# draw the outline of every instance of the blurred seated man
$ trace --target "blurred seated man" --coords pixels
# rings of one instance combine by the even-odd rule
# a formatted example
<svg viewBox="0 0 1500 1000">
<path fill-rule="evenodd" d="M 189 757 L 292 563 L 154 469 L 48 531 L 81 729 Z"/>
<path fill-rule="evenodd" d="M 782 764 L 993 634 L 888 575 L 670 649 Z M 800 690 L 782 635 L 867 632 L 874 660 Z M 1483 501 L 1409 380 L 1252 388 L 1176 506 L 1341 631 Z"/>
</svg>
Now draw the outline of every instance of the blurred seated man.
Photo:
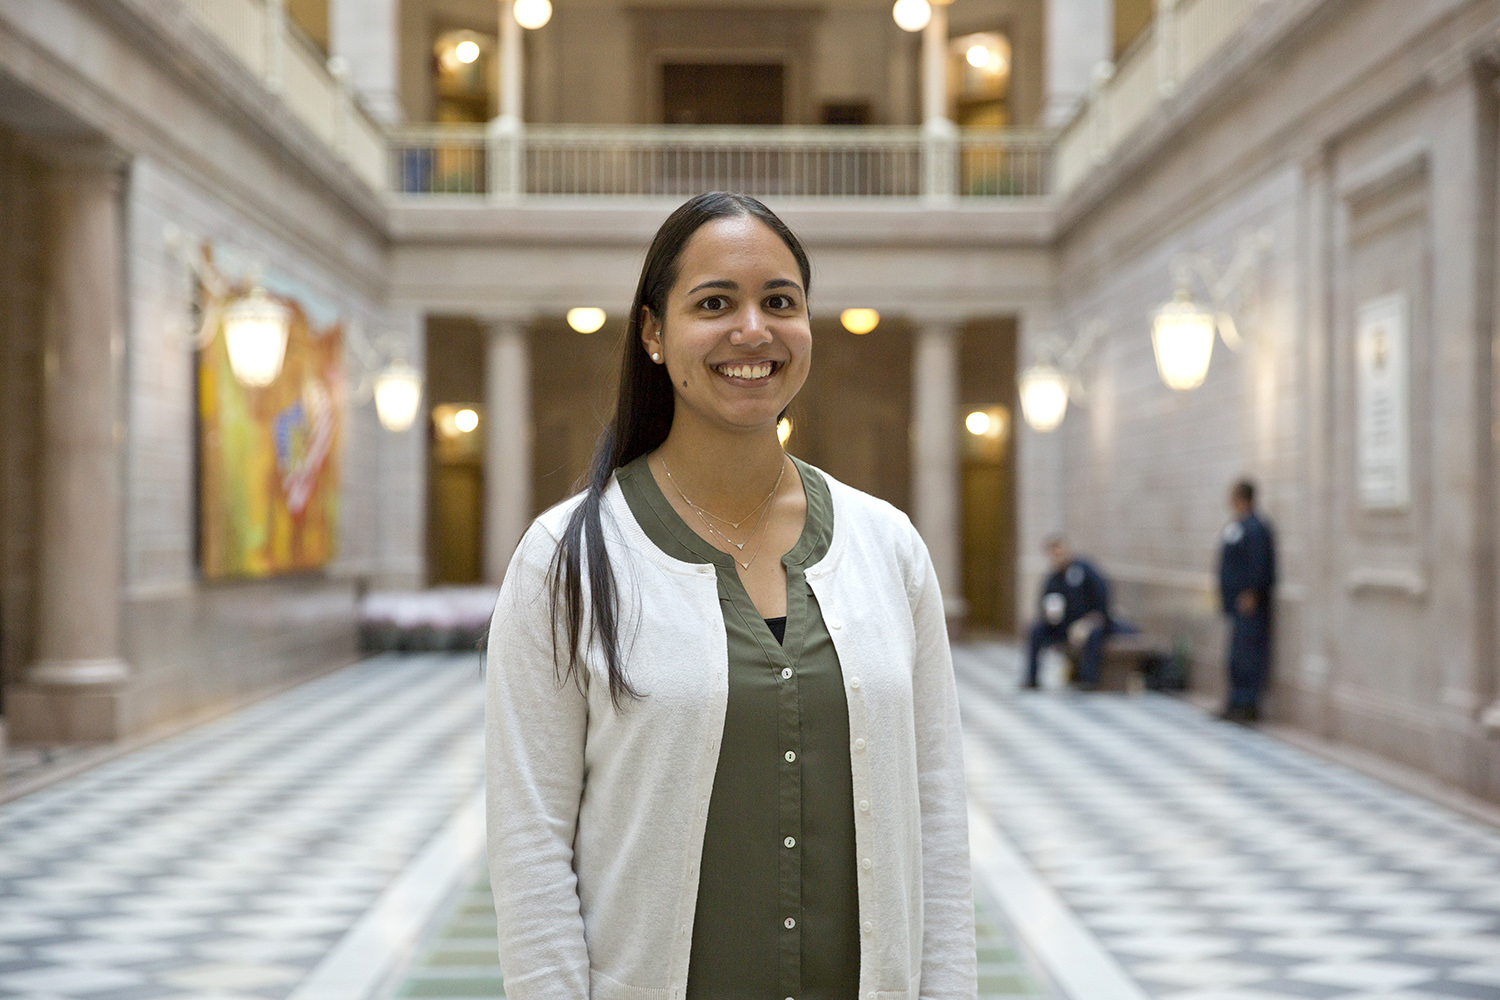
<svg viewBox="0 0 1500 1000">
<path fill-rule="evenodd" d="M 1039 604 L 1040 617 L 1030 631 L 1029 657 L 1025 688 L 1038 688 L 1039 655 L 1043 649 L 1071 643 L 1082 648 L 1077 684 L 1080 689 L 1091 690 L 1097 688 L 1104 643 L 1114 627 L 1109 608 L 1109 589 L 1106 580 L 1089 562 L 1072 554 L 1064 536 L 1052 535 L 1043 546 L 1054 572 L 1044 583 Z"/>
</svg>

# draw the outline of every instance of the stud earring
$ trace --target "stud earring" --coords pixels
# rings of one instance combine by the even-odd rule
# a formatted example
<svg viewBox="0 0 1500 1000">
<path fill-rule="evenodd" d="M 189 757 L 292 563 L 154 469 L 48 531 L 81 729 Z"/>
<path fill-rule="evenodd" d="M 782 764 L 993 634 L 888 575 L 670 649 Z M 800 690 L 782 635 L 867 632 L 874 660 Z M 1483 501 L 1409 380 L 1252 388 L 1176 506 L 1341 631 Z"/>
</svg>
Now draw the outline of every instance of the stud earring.
<svg viewBox="0 0 1500 1000">
<path fill-rule="evenodd" d="M 653 352 L 651 355 L 651 359 L 655 362 L 660 362 L 660 354 Z"/>
</svg>

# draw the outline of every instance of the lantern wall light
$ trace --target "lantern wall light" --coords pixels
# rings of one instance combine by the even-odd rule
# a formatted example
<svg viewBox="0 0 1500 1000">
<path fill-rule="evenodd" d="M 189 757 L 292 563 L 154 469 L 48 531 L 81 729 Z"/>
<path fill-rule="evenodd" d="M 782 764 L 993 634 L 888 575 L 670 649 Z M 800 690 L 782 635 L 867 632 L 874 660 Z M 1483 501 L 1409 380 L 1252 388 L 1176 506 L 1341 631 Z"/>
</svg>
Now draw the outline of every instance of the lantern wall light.
<svg viewBox="0 0 1500 1000">
<path fill-rule="evenodd" d="M 230 366 L 235 378 L 248 388 L 264 388 L 276 380 L 283 367 L 289 333 L 290 313 L 287 307 L 269 297 L 257 282 L 249 294 L 234 301 L 222 312 L 222 324 Z"/>
<path fill-rule="evenodd" d="M 1019 374 L 1018 387 L 1023 418 L 1031 429 L 1039 433 L 1049 433 L 1057 429 L 1065 418 L 1070 400 L 1083 400 L 1085 392 L 1081 377 L 1083 366 L 1108 329 L 1102 320 L 1095 319 L 1086 324 L 1078 334 L 1066 340 L 1060 334 L 1042 338 L 1036 349 L 1036 360 Z"/>
<path fill-rule="evenodd" d="M 386 365 L 373 379 L 373 394 L 379 421 L 386 430 L 395 433 L 405 432 L 414 422 L 419 409 L 422 392 L 422 375 L 404 361 L 396 360 Z"/>
<path fill-rule="evenodd" d="M 198 243 L 172 222 L 163 227 L 163 242 L 169 254 L 177 259 L 206 291 L 205 306 L 197 330 L 189 330 L 185 314 L 172 329 L 194 350 L 202 351 L 212 343 L 222 327 L 231 371 L 237 381 L 251 390 L 265 388 L 276 380 L 283 368 L 290 328 L 290 310 L 268 295 L 261 283 L 259 267 L 251 268 L 249 293 L 236 295 L 232 285 L 193 247 Z"/>
<path fill-rule="evenodd" d="M 1212 258 L 1205 253 L 1189 252 L 1177 255 L 1170 267 L 1176 289 L 1173 298 L 1153 312 L 1152 343 L 1159 376 L 1168 387 L 1176 391 L 1189 391 L 1203 385 L 1210 367 L 1215 340 L 1222 339 L 1227 348 L 1238 352 L 1243 341 L 1228 306 L 1242 293 L 1246 280 L 1271 250 L 1274 240 L 1270 229 L 1242 236 L 1232 262 L 1220 273 Z M 1192 289 L 1195 276 L 1208 294 L 1207 306 L 1196 301 Z"/>
</svg>

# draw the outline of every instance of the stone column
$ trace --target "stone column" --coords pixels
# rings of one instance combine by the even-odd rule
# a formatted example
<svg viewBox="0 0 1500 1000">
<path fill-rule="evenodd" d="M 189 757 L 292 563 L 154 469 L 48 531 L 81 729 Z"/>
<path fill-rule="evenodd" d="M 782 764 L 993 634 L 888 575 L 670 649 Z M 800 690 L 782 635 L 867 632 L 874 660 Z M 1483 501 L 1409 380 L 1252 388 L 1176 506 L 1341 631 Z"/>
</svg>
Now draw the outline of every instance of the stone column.
<svg viewBox="0 0 1500 1000">
<path fill-rule="evenodd" d="M 958 433 L 959 326 L 953 322 L 923 324 L 916 335 L 913 356 L 912 438 L 914 522 L 929 549 L 943 594 L 946 612 L 950 619 L 962 619 L 968 610 L 962 593 L 960 461 Z"/>
<path fill-rule="evenodd" d="M 934 122 L 949 120 L 947 81 L 948 29 L 947 6 L 941 3 L 932 3 L 931 18 L 922 35 L 922 100 L 923 124 L 930 127 Z"/>
<path fill-rule="evenodd" d="M 947 6 L 941 2 L 933 2 L 931 10 L 931 18 L 922 35 L 922 100 L 923 122 L 924 196 L 930 202 L 944 202 L 956 196 L 957 184 L 958 129 L 949 116 L 949 97 L 947 83 L 948 43 L 948 23 Z"/>
<path fill-rule="evenodd" d="M 121 289 L 121 174 L 117 160 L 90 155 L 53 166 L 43 187 L 46 213 L 43 414 L 41 477 L 41 531 L 36 659 L 25 676 L 31 686 L 72 689 L 123 683 L 131 673 L 121 656 L 119 592 L 122 564 L 120 373 L 124 350 Z M 58 735 L 78 739 L 112 738 L 114 732 L 79 732 L 64 722 Z"/>
<path fill-rule="evenodd" d="M 513 0 L 499 0 L 498 115 L 488 124 L 488 136 L 490 163 L 490 195 L 498 199 L 512 199 L 524 192 L 523 82 L 524 78 L 522 28 L 514 17 Z"/>
<path fill-rule="evenodd" d="M 383 124 L 398 124 L 402 118 L 399 94 L 399 9 L 398 0 L 329 0 L 330 55 L 345 60 L 352 90 L 359 96 L 370 113 Z"/>
<path fill-rule="evenodd" d="M 502 0 L 499 4 L 499 39 L 498 108 L 500 121 L 512 126 L 518 126 L 524 117 L 523 84 L 524 77 L 522 28 L 516 20 L 513 12 L 514 0 Z"/>
<path fill-rule="evenodd" d="M 531 500 L 532 473 L 531 460 L 532 431 L 528 339 L 525 323 L 515 320 L 500 320 L 489 325 L 485 376 L 484 467 L 484 574 L 487 581 L 497 585 L 502 581 L 513 551 L 532 519 Z"/>
<path fill-rule="evenodd" d="M 1046 88 L 1042 118 L 1043 126 L 1060 127 L 1069 120 L 1089 91 L 1094 69 L 1099 63 L 1111 61 L 1113 54 L 1113 0 L 1046 0 L 1045 17 L 1046 52 L 1045 83 Z"/>
</svg>

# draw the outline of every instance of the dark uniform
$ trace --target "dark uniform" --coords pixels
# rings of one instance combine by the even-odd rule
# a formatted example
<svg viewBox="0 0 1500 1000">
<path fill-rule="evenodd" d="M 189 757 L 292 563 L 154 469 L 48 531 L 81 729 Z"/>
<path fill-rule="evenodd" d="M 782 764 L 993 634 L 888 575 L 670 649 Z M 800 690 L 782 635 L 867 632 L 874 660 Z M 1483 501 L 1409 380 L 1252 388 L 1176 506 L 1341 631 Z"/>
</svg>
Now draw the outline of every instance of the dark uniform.
<svg viewBox="0 0 1500 1000">
<path fill-rule="evenodd" d="M 1242 520 L 1231 522 L 1223 531 L 1219 570 L 1222 608 L 1232 621 L 1229 648 L 1229 675 L 1230 691 L 1227 704 L 1231 710 L 1254 710 L 1258 708 L 1258 699 L 1267 679 L 1271 646 L 1272 596 L 1276 578 L 1274 537 L 1270 526 L 1252 512 Z M 1255 609 L 1248 614 L 1242 613 L 1236 606 L 1237 596 L 1247 590 L 1255 594 Z"/>
<path fill-rule="evenodd" d="M 1113 626 L 1109 610 L 1109 589 L 1105 578 L 1086 560 L 1074 558 L 1061 570 L 1054 573 L 1044 584 L 1039 602 L 1040 617 L 1031 629 L 1027 685 L 1036 686 L 1040 652 L 1047 647 L 1066 644 L 1070 625 L 1095 611 L 1102 615 L 1104 624 L 1092 632 L 1085 643 L 1080 664 L 1080 682 L 1087 686 L 1097 683 L 1104 643 Z"/>
</svg>

